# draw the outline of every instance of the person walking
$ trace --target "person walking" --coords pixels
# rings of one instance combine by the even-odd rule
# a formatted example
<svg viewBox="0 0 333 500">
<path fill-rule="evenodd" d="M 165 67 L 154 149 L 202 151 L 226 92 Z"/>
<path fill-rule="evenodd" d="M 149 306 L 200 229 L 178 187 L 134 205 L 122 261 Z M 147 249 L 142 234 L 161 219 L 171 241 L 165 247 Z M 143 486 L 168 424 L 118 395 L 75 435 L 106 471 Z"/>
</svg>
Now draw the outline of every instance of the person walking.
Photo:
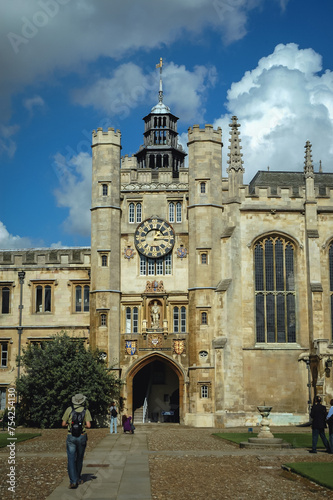
<svg viewBox="0 0 333 500">
<path fill-rule="evenodd" d="M 66 409 L 62 418 L 62 426 L 68 428 L 68 433 L 66 443 L 67 456 L 68 462 L 67 466 L 70 483 L 69 488 L 74 489 L 84 482 L 81 476 L 83 461 L 87 440 L 86 429 L 91 427 L 91 415 L 89 411 L 85 406 L 86 398 L 83 394 L 77 394 L 72 397 L 72 405 Z"/>
<path fill-rule="evenodd" d="M 316 395 L 314 404 L 311 410 L 310 416 L 312 419 L 312 448 L 309 453 L 317 453 L 317 446 L 319 435 L 325 447 L 327 452 L 330 453 L 330 447 L 327 439 L 325 435 L 326 421 L 327 412 L 326 407 L 321 404 L 321 397 Z"/>
<path fill-rule="evenodd" d="M 116 405 L 114 401 L 113 401 L 110 407 L 110 432 L 112 435 L 113 431 L 113 427 L 114 429 L 114 433 L 117 433 L 117 421 L 118 413 Z"/>
<path fill-rule="evenodd" d="M 330 452 L 332 455 L 333 451 L 333 399 L 331 399 L 330 402 L 331 407 L 326 418 L 329 428 L 329 438 Z"/>
</svg>

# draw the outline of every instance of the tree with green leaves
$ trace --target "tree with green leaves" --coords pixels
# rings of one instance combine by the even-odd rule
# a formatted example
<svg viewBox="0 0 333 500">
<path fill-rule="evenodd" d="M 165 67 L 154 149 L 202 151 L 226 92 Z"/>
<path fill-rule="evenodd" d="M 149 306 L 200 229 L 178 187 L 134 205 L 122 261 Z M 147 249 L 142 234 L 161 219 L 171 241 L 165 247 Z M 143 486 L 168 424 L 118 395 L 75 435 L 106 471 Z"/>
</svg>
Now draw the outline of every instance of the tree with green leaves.
<svg viewBox="0 0 333 500">
<path fill-rule="evenodd" d="M 111 401 L 119 399 L 120 388 L 121 382 L 107 366 L 99 350 L 86 349 L 83 339 L 71 337 L 65 332 L 61 332 L 50 341 L 44 343 L 40 346 L 30 344 L 23 352 L 21 359 L 23 374 L 16 382 L 16 386 L 19 396 L 19 410 L 20 420 L 29 426 L 45 428 L 60 427 L 63 412 L 71 403 L 72 396 L 80 392 L 87 397 L 88 407 L 95 422 L 107 415 Z"/>
</svg>

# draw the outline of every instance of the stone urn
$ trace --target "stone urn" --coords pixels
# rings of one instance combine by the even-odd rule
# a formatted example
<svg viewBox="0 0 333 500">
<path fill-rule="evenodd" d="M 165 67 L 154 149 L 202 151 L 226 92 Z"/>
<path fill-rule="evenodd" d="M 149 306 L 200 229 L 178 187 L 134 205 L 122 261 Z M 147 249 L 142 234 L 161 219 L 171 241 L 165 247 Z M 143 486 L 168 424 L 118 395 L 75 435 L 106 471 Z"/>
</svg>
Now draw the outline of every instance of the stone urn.
<svg viewBox="0 0 333 500">
<path fill-rule="evenodd" d="M 269 416 L 272 409 L 272 406 L 262 405 L 264 406 L 258 406 L 257 408 L 262 417 L 261 423 L 261 427 L 257 437 L 258 439 L 267 438 L 272 438 L 274 437 L 270 430 L 269 425 Z"/>
</svg>

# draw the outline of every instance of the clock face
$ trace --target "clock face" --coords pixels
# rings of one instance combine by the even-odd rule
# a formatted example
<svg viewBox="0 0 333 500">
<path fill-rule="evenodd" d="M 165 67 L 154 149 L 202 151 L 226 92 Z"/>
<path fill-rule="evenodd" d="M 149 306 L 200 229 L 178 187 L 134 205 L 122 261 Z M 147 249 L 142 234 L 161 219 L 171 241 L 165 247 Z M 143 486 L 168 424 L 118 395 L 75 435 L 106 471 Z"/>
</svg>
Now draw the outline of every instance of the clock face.
<svg viewBox="0 0 333 500">
<path fill-rule="evenodd" d="M 164 256 L 172 250 L 175 238 L 173 228 L 165 220 L 158 218 L 150 218 L 141 223 L 138 227 L 135 234 L 135 244 L 138 251 L 145 256 L 152 258 L 158 258 Z"/>
</svg>

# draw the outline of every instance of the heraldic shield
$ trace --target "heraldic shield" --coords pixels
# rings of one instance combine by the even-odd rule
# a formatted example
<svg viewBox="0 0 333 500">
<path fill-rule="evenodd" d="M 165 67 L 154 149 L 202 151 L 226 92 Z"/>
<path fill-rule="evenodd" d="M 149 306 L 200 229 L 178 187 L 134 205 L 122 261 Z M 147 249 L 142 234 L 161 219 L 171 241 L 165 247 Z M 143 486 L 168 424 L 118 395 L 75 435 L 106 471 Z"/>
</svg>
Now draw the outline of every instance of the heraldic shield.
<svg viewBox="0 0 333 500">
<path fill-rule="evenodd" d="M 136 351 L 136 341 L 126 341 L 126 345 L 125 349 L 127 354 L 132 355 L 134 355 Z"/>
<path fill-rule="evenodd" d="M 174 343 L 174 352 L 177 354 L 183 354 L 185 351 L 185 340 L 175 340 Z"/>
</svg>

